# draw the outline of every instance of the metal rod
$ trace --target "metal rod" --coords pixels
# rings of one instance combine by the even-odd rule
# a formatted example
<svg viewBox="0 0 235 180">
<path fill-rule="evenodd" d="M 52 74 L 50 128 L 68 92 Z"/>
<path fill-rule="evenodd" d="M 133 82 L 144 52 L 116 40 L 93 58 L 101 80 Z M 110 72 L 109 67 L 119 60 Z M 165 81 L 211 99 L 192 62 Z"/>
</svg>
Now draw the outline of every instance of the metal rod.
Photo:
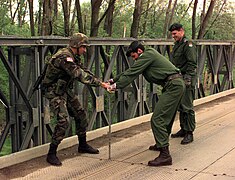
<svg viewBox="0 0 235 180">
<path fill-rule="evenodd" d="M 109 112 L 109 116 L 108 114 L 109 118 L 108 116 L 109 122 L 109 129 L 108 133 L 109 143 L 109 158 L 107 158 L 111 160 L 111 123 L 112 125 L 111 116 L 111 104 L 110 100 L 111 102 L 110 96 L 111 96 L 108 92 L 108 100 Z"/>
</svg>

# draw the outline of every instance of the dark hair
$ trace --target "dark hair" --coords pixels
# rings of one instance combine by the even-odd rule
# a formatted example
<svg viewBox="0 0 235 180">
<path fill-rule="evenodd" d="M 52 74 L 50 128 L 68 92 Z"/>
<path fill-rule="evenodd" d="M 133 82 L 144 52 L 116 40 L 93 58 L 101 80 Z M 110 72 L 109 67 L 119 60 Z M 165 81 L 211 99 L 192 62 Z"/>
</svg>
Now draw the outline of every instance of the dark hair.
<svg viewBox="0 0 235 180">
<path fill-rule="evenodd" d="M 169 28 L 168 30 L 171 32 L 175 30 L 179 31 L 182 27 L 183 29 L 183 25 L 179 23 L 173 23 Z"/>
<path fill-rule="evenodd" d="M 133 41 L 129 46 L 126 53 L 126 56 L 129 57 L 132 52 L 137 52 L 138 48 L 139 48 L 144 51 L 145 47 L 144 49 L 144 46 L 141 41 Z"/>
</svg>

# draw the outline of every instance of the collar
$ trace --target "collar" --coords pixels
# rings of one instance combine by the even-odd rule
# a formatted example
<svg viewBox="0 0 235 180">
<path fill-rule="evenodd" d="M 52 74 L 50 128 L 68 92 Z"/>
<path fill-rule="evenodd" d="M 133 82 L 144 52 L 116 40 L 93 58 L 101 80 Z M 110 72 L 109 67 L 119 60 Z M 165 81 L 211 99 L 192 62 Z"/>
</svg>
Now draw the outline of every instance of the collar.
<svg viewBox="0 0 235 180">
<path fill-rule="evenodd" d="M 180 41 L 176 41 L 175 44 L 180 44 L 184 43 L 188 41 L 186 37 L 187 36 L 183 36 L 181 40 Z"/>
<path fill-rule="evenodd" d="M 74 53 L 71 48 L 68 48 L 69 52 L 72 54 L 74 59 L 76 63 L 80 63 L 81 60 L 79 55 L 75 54 Z"/>
</svg>

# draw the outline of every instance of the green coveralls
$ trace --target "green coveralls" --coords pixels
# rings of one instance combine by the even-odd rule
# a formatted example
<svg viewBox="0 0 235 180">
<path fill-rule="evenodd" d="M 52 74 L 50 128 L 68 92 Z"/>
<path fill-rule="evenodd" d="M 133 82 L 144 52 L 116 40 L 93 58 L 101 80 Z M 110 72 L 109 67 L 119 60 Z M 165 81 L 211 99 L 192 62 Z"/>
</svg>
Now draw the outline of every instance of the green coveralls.
<svg viewBox="0 0 235 180">
<path fill-rule="evenodd" d="M 195 129 L 195 113 L 193 107 L 194 96 L 195 92 L 196 74 L 197 63 L 196 60 L 196 48 L 194 44 L 190 41 L 187 40 L 184 36 L 180 42 L 175 42 L 174 48 L 173 48 L 171 61 L 176 67 L 180 69 L 182 74 L 184 78 L 188 77 L 191 78 L 191 84 L 190 86 L 186 86 L 186 89 L 181 101 L 179 108 L 180 124 L 181 129 L 193 132 Z"/>
<path fill-rule="evenodd" d="M 151 118 L 151 124 L 152 130 L 156 143 L 157 147 L 162 147 L 169 146 L 169 135 L 171 131 L 174 120 L 178 107 L 180 101 L 185 89 L 185 86 L 182 78 L 177 78 L 168 81 L 166 80 L 170 75 L 179 73 L 179 69 L 178 69 L 168 60 L 154 49 L 152 48 L 146 48 L 143 54 L 142 53 L 139 57 L 129 69 L 114 78 L 114 82 L 116 83 L 116 87 L 117 89 L 125 87 L 135 79 L 141 74 L 142 74 L 148 82 L 157 84 L 163 86 L 162 94 L 159 99 L 155 107 L 153 114 Z"/>
</svg>

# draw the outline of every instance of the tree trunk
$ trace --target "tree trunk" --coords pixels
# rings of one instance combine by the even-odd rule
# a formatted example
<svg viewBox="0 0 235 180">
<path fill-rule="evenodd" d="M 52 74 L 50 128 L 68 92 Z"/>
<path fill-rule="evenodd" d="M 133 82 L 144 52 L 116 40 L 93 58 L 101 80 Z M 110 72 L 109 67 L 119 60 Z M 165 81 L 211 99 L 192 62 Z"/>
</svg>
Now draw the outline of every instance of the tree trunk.
<svg viewBox="0 0 235 180">
<path fill-rule="evenodd" d="M 204 19 L 203 20 L 202 24 L 201 24 L 198 36 L 198 39 L 202 39 L 204 36 L 206 29 L 207 26 L 210 18 L 213 12 L 213 11 L 215 4 L 216 0 L 211 0 L 209 7 Z"/>
<path fill-rule="evenodd" d="M 35 30 L 34 23 L 34 19 L 33 4 L 33 0 L 28 0 L 29 6 L 30 21 L 31 36 L 35 36 Z"/>
<path fill-rule="evenodd" d="M 53 21 L 52 19 L 54 25 L 54 22 L 55 24 L 58 18 L 58 1 L 57 0 L 53 0 L 53 6 L 52 4 L 53 14 L 53 19 L 52 17 Z M 58 35 L 58 31 L 57 26 L 53 26 L 53 33 L 54 35 Z"/>
<path fill-rule="evenodd" d="M 135 0 L 135 8 L 133 14 L 133 21 L 131 26 L 131 30 L 130 37 L 137 38 L 138 36 L 139 24 L 141 16 L 142 8 L 142 0 Z"/>
<path fill-rule="evenodd" d="M 61 0 L 62 2 L 63 11 L 64 15 L 64 34 L 65 36 L 69 36 L 70 34 L 69 21 L 70 17 L 69 8 L 69 4 L 68 0 Z"/>
<path fill-rule="evenodd" d="M 113 15 L 115 7 L 113 1 L 111 0 L 109 2 L 109 7 L 110 7 L 108 11 L 106 16 L 104 25 L 104 29 L 108 35 L 109 36 L 111 37 L 112 35 L 113 19 Z"/>
<path fill-rule="evenodd" d="M 91 16 L 91 29 L 90 36 L 93 37 L 97 36 L 98 34 L 98 28 L 99 28 L 98 24 L 98 20 L 99 16 L 100 8 L 102 1 L 103 0 L 91 0 L 92 15 Z"/>
<path fill-rule="evenodd" d="M 169 19 L 168 25 L 166 31 L 168 32 L 168 27 L 171 25 L 174 14 L 176 6 L 177 6 L 177 0 L 175 0 L 175 2 L 172 9 L 170 18 Z M 170 33 L 167 33 L 167 38 L 168 40 L 171 36 L 171 34 Z"/>
<path fill-rule="evenodd" d="M 226 4 L 226 0 L 224 0 L 222 5 L 221 6 L 220 10 L 219 11 L 213 21 L 210 25 L 210 26 L 207 30 L 204 35 L 204 37 L 213 26 L 214 24 L 217 20 L 219 16 L 219 15 L 223 14 L 221 13 L 223 9 Z"/>
<path fill-rule="evenodd" d="M 166 35 L 168 31 L 169 17 L 170 10 L 171 8 L 172 0 L 169 0 L 168 6 L 166 12 L 165 21 L 163 31 L 163 36 L 161 37 L 166 38 Z"/>
<path fill-rule="evenodd" d="M 146 11 L 145 10 L 144 20 L 141 31 L 141 35 L 144 35 L 146 32 L 147 23 L 148 19 L 148 13 L 151 8 L 150 7 L 150 0 L 147 0 Z"/>
<path fill-rule="evenodd" d="M 43 13 L 42 24 L 41 35 L 43 36 L 50 35 L 52 30 L 52 28 L 50 24 L 50 1 L 45 0 L 44 2 L 43 0 Z"/>
<path fill-rule="evenodd" d="M 192 39 L 195 39 L 196 35 L 196 14 L 198 13 L 196 13 L 198 2 L 198 0 L 195 0 L 194 3 L 193 9 L 192 22 Z"/>
<path fill-rule="evenodd" d="M 83 20 L 81 11 L 80 0 L 76 0 L 75 4 L 77 13 L 78 27 L 79 32 L 86 33 L 84 31 L 83 24 Z"/>
<path fill-rule="evenodd" d="M 92 4 L 92 10 L 91 27 L 91 35 L 89 36 L 94 37 L 98 35 L 98 31 L 100 24 L 106 16 L 110 10 L 113 5 L 114 7 L 114 5 L 116 1 L 117 0 L 111 0 L 108 7 L 104 13 L 98 21 L 99 15 L 99 11 L 102 1 L 103 0 L 91 0 Z"/>
<path fill-rule="evenodd" d="M 74 34 L 75 26 L 76 12 L 76 7 L 74 7 L 72 15 L 72 17 L 70 29 L 70 35 Z"/>
<path fill-rule="evenodd" d="M 43 1 L 39 0 L 39 8 L 38 15 L 36 19 L 37 19 L 38 28 L 37 33 L 38 35 L 42 35 L 42 2 Z"/>
</svg>

